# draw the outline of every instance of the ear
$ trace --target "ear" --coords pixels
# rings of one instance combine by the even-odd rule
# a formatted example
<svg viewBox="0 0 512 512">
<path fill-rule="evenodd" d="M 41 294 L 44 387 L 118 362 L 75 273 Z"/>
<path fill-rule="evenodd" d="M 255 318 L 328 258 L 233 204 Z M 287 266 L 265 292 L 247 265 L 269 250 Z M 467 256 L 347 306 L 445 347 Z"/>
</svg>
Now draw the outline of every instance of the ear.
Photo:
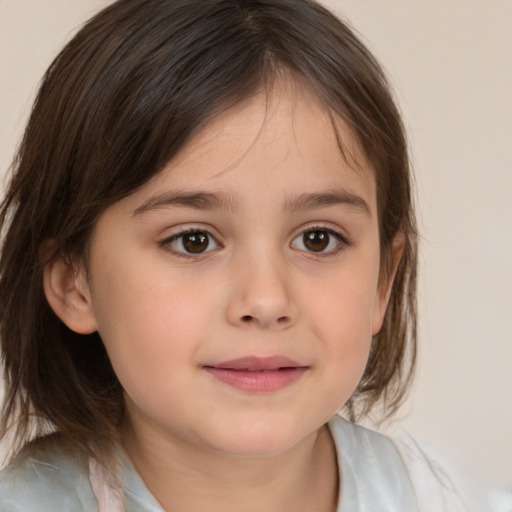
<svg viewBox="0 0 512 512">
<path fill-rule="evenodd" d="M 404 251 L 405 245 L 405 236 L 400 231 L 394 238 L 391 244 L 390 252 L 391 264 L 386 268 L 381 268 L 376 297 L 374 306 L 372 335 L 378 334 L 382 326 L 385 314 L 389 301 L 396 273 Z"/>
<path fill-rule="evenodd" d="M 97 330 L 96 320 L 92 307 L 91 297 L 85 271 L 82 267 L 77 268 L 59 252 L 45 264 L 43 270 L 43 286 L 46 297 L 50 306 L 57 316 L 72 330 L 80 334 L 89 334 Z"/>
</svg>

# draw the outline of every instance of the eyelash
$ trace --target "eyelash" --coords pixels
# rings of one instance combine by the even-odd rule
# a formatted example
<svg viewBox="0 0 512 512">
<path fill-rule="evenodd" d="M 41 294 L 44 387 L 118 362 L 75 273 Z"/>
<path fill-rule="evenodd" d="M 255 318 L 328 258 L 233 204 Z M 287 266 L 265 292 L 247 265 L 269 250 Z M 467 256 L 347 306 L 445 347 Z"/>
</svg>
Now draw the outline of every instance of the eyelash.
<svg viewBox="0 0 512 512">
<path fill-rule="evenodd" d="M 184 252 L 178 250 L 172 246 L 172 243 L 180 240 L 181 238 L 183 244 L 183 239 L 186 235 L 193 234 L 203 234 L 207 236 L 209 240 L 206 248 L 210 248 L 211 240 L 214 240 L 217 248 L 223 247 L 216 239 L 208 230 L 201 228 L 190 228 L 179 232 L 159 242 L 159 246 L 173 253 L 173 255 L 187 259 L 196 259 L 207 253 L 212 251 L 214 249 L 209 249 L 201 252 L 195 253 L 183 251 Z"/>
<path fill-rule="evenodd" d="M 300 233 L 294 237 L 290 245 L 294 249 L 304 252 L 314 257 L 331 256 L 337 255 L 352 244 L 347 238 L 337 231 L 325 226 L 318 225 L 309 227 L 300 231 Z M 179 232 L 159 242 L 159 246 L 171 252 L 175 255 L 187 259 L 197 259 L 211 251 L 223 247 L 207 229 L 197 228 L 190 228 Z M 301 237 L 304 245 L 304 236 L 308 233 L 313 233 L 317 232 L 322 232 L 335 239 L 337 243 L 336 247 L 328 251 L 321 250 L 317 251 L 304 249 L 298 249 L 292 245 Z M 183 238 L 190 234 L 202 234 L 209 238 L 206 246 L 206 250 L 195 253 L 184 250 L 178 250 L 171 244 L 180 240 L 183 245 Z M 213 239 L 216 247 L 209 248 Z M 327 244 L 331 243 L 330 237 Z"/>
<path fill-rule="evenodd" d="M 336 239 L 336 247 L 328 251 L 319 250 L 321 251 L 298 249 L 305 252 L 309 255 L 318 258 L 338 255 L 340 253 L 352 244 L 347 238 L 337 231 L 324 225 L 313 225 L 301 230 L 299 234 L 293 239 L 291 244 L 292 248 L 295 241 L 300 239 L 304 245 L 305 241 L 304 238 L 307 233 L 317 233 L 319 232 L 328 234 L 328 244 L 331 243 L 330 237 Z"/>
</svg>

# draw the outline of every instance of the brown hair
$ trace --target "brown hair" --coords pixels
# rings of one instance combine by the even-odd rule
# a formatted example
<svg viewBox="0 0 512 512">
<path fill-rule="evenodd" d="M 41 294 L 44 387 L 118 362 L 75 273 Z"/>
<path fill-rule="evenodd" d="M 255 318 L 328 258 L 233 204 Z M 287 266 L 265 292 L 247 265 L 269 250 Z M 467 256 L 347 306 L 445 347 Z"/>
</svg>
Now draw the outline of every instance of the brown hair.
<svg viewBox="0 0 512 512">
<path fill-rule="evenodd" d="M 0 213 L 0 227 L 4 227 L 0 284 L 1 340 L 7 385 L 0 433 L 3 437 L 13 426 L 18 448 L 32 436 L 54 428 L 72 447 L 98 457 L 116 438 L 123 415 L 123 393 L 98 335 L 81 336 L 68 329 L 51 310 L 43 293 L 41 251 L 44 241 L 53 240 L 55 251 L 74 261 L 85 257 L 88 240 L 96 220 L 109 205 L 130 194 L 157 174 L 187 141 L 214 116 L 268 84 L 279 70 L 300 76 L 327 107 L 333 119 L 340 118 L 353 131 L 376 177 L 382 259 L 389 266 L 390 245 L 396 233 L 402 233 L 406 243 L 382 329 L 374 338 L 364 377 L 346 406 L 352 419 L 365 414 L 382 398 L 389 415 L 396 409 L 411 377 L 415 359 L 416 325 L 416 232 L 412 202 L 408 154 L 402 123 L 381 68 L 347 25 L 312 0 L 118 0 L 91 19 L 57 56 L 44 78 L 13 167 L 13 173 Z"/>
</svg>

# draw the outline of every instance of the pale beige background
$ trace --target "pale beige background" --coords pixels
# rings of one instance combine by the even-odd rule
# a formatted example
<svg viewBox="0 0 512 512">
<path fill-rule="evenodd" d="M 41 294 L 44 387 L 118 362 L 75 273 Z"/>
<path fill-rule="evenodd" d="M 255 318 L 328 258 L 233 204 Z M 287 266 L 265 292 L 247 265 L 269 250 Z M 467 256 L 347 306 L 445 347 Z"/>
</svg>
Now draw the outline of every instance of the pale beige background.
<svg viewBox="0 0 512 512">
<path fill-rule="evenodd" d="M 470 467 L 512 488 L 512 75 L 512 0 L 331 0 L 326 2 L 348 18 L 386 67 L 396 88 L 411 136 L 417 179 L 421 229 L 423 236 L 420 334 L 421 352 L 418 378 L 399 425 Z M 27 115 L 39 78 L 58 49 L 91 13 L 108 2 L 103 0 L 0 0 L 0 172 L 5 173 Z"/>
</svg>

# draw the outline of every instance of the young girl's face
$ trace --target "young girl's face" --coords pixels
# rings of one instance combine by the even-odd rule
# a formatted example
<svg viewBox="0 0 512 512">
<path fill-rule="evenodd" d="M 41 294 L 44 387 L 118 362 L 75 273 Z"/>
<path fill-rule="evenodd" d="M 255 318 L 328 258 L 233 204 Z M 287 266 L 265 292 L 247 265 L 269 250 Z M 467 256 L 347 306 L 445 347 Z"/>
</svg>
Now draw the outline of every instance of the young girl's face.
<svg viewBox="0 0 512 512">
<path fill-rule="evenodd" d="M 107 209 L 97 223 L 91 239 L 88 272 L 79 274 L 77 283 L 87 305 L 91 328 L 98 329 L 125 393 L 128 421 L 142 438 L 160 438 L 176 445 L 246 456 L 280 454 L 315 433 L 351 396 L 365 368 L 372 335 L 380 329 L 388 295 L 388 281 L 379 278 L 380 255 L 375 181 L 347 130 L 340 130 L 347 152 L 358 159 L 359 167 L 350 165 L 340 153 L 330 119 L 313 95 L 303 87 L 282 82 L 269 97 L 262 93 L 223 113 L 195 137 L 161 173 L 142 188 Z"/>
</svg>

